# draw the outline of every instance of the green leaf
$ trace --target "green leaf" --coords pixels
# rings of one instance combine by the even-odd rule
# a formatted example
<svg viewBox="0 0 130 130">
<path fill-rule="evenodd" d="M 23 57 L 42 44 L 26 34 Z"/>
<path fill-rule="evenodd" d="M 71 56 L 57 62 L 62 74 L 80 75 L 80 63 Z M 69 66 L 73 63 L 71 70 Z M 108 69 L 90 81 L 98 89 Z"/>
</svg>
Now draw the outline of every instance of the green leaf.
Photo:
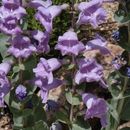
<svg viewBox="0 0 130 130">
<path fill-rule="evenodd" d="M 23 112 L 23 116 L 26 117 L 32 114 L 33 112 L 33 110 L 31 109 L 27 109 L 29 108 L 25 109 L 21 112 Z"/>
<path fill-rule="evenodd" d="M 13 69 L 13 73 L 18 73 L 20 70 L 19 66 L 14 66 Z"/>
<path fill-rule="evenodd" d="M 130 105 L 130 98 L 126 98 L 122 109 L 121 115 L 121 119 L 124 120 L 130 121 L 130 109 L 129 111 Z M 130 94 L 129 93 L 129 95 L 130 95 Z"/>
<path fill-rule="evenodd" d="M 3 58 L 6 58 L 4 57 L 8 56 L 7 49 L 7 42 L 9 38 L 8 36 L 1 33 L 0 34 L 0 52 Z"/>
<path fill-rule="evenodd" d="M 125 5 L 121 3 L 120 5 L 119 3 L 118 9 L 115 13 L 115 20 L 120 23 L 125 24 L 123 23 L 128 23 L 130 20 L 130 14 L 128 10 L 127 12 L 127 9 Z M 128 4 L 128 3 L 127 2 L 127 4 Z"/>
<path fill-rule="evenodd" d="M 55 118 L 56 116 L 57 121 L 59 121 L 66 124 L 70 124 L 68 113 L 62 109 L 60 110 L 59 111 L 55 113 Z"/>
<path fill-rule="evenodd" d="M 130 44 L 128 40 L 128 27 L 126 26 L 121 26 L 119 29 L 119 42 L 118 42 L 120 46 L 126 50 L 126 51 L 130 52 Z"/>
<path fill-rule="evenodd" d="M 69 64 L 71 65 L 67 66 L 67 70 L 72 70 L 75 66 L 75 64 Z"/>
<path fill-rule="evenodd" d="M 117 111 L 116 108 L 115 108 L 110 104 L 108 104 L 109 108 L 109 111 L 112 117 L 118 122 L 119 122 L 119 116 Z"/>
<path fill-rule="evenodd" d="M 32 56 L 24 62 L 25 71 L 24 69 L 23 74 L 23 80 L 29 80 L 33 78 L 34 74 L 32 70 L 33 70 L 34 67 L 35 69 L 37 62 L 36 57 Z"/>
<path fill-rule="evenodd" d="M 38 121 L 40 122 L 35 123 L 35 130 L 49 130 L 49 129 L 46 123 L 42 121 Z"/>
<path fill-rule="evenodd" d="M 84 121 L 83 117 L 78 117 L 77 121 L 73 124 L 72 125 L 72 130 L 92 130 L 88 122 L 86 121 Z"/>
<path fill-rule="evenodd" d="M 35 120 L 34 119 L 34 115 L 29 115 L 25 117 L 24 115 L 23 120 L 23 124 L 26 129 L 26 127 L 30 127 L 34 126 Z"/>
<path fill-rule="evenodd" d="M 127 128 L 120 129 L 123 130 L 130 130 L 130 128 L 126 127 Z"/>
<path fill-rule="evenodd" d="M 13 115 L 14 127 L 18 129 L 18 128 L 22 128 L 23 126 L 23 117 L 19 115 L 20 116 L 17 116 Z"/>
<path fill-rule="evenodd" d="M 20 110 L 21 103 L 20 102 L 15 99 L 17 99 L 15 95 L 14 89 L 13 89 L 4 97 L 5 101 L 8 105 L 10 107 Z"/>
<path fill-rule="evenodd" d="M 125 77 L 121 76 L 119 72 L 115 71 L 116 72 L 112 72 L 109 76 L 108 78 L 108 82 L 109 88 L 108 89 L 115 100 L 116 99 L 121 98 L 120 96 L 122 95 L 120 95 L 123 85 L 124 87 L 124 83 Z"/>
<path fill-rule="evenodd" d="M 67 92 L 66 94 L 66 98 L 69 104 L 70 103 L 72 105 L 79 105 L 81 102 L 81 96 L 73 96 L 71 92 Z"/>
<path fill-rule="evenodd" d="M 33 127 L 29 127 L 21 129 L 22 130 L 35 130 L 35 128 Z"/>
<path fill-rule="evenodd" d="M 19 64 L 19 69 L 21 70 L 25 70 L 25 68 L 24 64 Z"/>
<path fill-rule="evenodd" d="M 34 116 L 35 123 L 36 122 L 40 120 L 46 121 L 47 119 L 46 114 L 44 110 L 43 105 L 41 102 L 35 109 L 33 112 Z"/>
</svg>

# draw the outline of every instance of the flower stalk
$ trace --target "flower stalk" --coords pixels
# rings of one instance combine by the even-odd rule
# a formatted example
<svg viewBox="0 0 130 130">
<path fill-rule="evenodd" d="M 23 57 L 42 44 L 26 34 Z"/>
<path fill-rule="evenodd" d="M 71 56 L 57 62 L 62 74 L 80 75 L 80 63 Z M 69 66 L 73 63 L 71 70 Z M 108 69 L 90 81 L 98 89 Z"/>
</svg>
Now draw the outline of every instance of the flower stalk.
<svg viewBox="0 0 130 130">
<path fill-rule="evenodd" d="M 75 25 L 74 11 L 74 7 L 75 1 L 73 0 L 71 0 L 71 5 L 72 17 L 71 24 L 71 28 L 74 29 Z M 72 75 L 72 97 L 74 95 L 76 91 L 74 77 L 75 73 L 75 69 L 74 68 Z M 74 105 L 72 104 L 71 103 L 70 110 L 70 122 L 73 122 L 73 118 L 74 112 L 73 113 L 74 109 Z M 75 56 L 72 55 L 72 64 L 75 64 Z"/>
<path fill-rule="evenodd" d="M 121 99 L 120 99 L 117 104 L 117 110 L 119 117 L 119 119 L 122 111 L 122 109 L 124 104 L 125 98 Z M 125 92 L 126 91 L 129 80 L 128 76 L 127 78 L 126 76 L 124 80 L 124 85 L 121 91 L 121 94 L 119 95 L 122 95 L 123 98 Z M 130 43 L 130 21 L 128 24 L 128 43 Z M 113 130 L 117 130 L 118 128 L 119 122 L 120 124 L 120 118 L 118 123 L 116 120 L 113 128 Z M 130 52 L 129 55 L 128 65 L 130 65 Z"/>
</svg>

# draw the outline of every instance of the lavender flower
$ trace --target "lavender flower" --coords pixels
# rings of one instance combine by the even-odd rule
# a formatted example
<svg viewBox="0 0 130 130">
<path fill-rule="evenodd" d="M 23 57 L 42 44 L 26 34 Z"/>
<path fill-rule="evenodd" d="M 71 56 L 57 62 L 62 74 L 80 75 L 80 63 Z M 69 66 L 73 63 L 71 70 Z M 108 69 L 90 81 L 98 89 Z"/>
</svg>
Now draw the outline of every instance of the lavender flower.
<svg viewBox="0 0 130 130">
<path fill-rule="evenodd" d="M 25 87 L 22 85 L 20 85 L 16 88 L 15 93 L 17 97 L 20 101 L 24 100 L 27 95 L 27 91 Z"/>
<path fill-rule="evenodd" d="M 49 52 L 50 50 L 50 48 L 48 44 L 49 40 L 49 34 L 46 32 L 44 33 L 38 30 L 34 30 L 33 32 L 32 30 L 32 37 L 33 35 L 32 41 L 37 50 L 37 52 L 41 53 L 45 52 Z"/>
<path fill-rule="evenodd" d="M 107 123 L 107 114 L 108 108 L 107 104 L 105 100 L 101 98 L 99 98 L 89 93 L 86 93 L 82 95 L 82 99 L 84 103 L 85 105 L 86 103 L 87 109 L 85 116 L 85 119 L 87 119 L 95 117 L 100 118 L 100 120 L 102 127 L 106 127 Z"/>
<path fill-rule="evenodd" d="M 10 71 L 11 67 L 11 63 L 7 62 L 4 62 L 0 64 L 0 71 L 4 72 L 6 74 Z"/>
<path fill-rule="evenodd" d="M 13 35 L 21 32 L 21 28 L 17 25 L 18 23 L 18 19 L 12 14 L 11 13 L 11 12 L 4 11 L 1 6 L 0 11 L 0 30 L 5 33 L 11 35 Z"/>
<path fill-rule="evenodd" d="M 2 7 L 4 10 L 12 13 L 19 19 L 26 14 L 26 10 L 21 6 L 21 0 L 2 0 L 2 4 L 3 6 Z"/>
<path fill-rule="evenodd" d="M 86 47 L 86 51 L 95 50 L 99 50 L 103 55 L 107 54 L 111 54 L 111 53 L 106 46 L 107 45 L 107 41 L 102 37 L 98 35 L 96 35 L 95 39 L 92 40 L 87 43 Z"/>
<path fill-rule="evenodd" d="M 10 71 L 11 67 L 11 64 L 8 62 L 4 62 L 0 64 L 0 107 L 5 107 L 4 102 L 4 97 L 9 93 L 10 89 L 10 84 L 6 76 L 6 74 Z"/>
<path fill-rule="evenodd" d="M 43 79 L 47 79 L 48 80 L 48 84 L 52 83 L 53 81 L 53 76 L 52 71 L 56 70 L 57 69 L 61 66 L 60 62 L 55 58 L 50 58 L 52 59 L 47 60 L 43 58 L 40 58 L 40 62 L 38 63 L 37 67 L 33 69 L 33 73 L 34 72 L 36 77 L 42 77 Z"/>
<path fill-rule="evenodd" d="M 4 95 L 5 97 L 4 93 L 1 93 L 0 96 L 0 108 L 1 108 L 5 107 L 4 100 Z"/>
<path fill-rule="evenodd" d="M 24 16 L 26 14 L 26 10 L 19 5 L 18 2 L 12 1 L 14 0 L 6 1 L 8 0 L 3 0 L 3 5 L 4 6 L 0 7 L 0 30 L 7 34 L 12 35 L 16 34 L 21 32 L 21 30 L 19 26 L 18 25 L 20 18 Z"/>
<path fill-rule="evenodd" d="M 5 72 L 0 69 L 0 107 L 4 107 L 5 106 L 4 103 L 4 97 L 9 93 L 10 89 L 10 84 L 6 76 Z"/>
<path fill-rule="evenodd" d="M 78 42 L 77 34 L 74 32 L 70 30 L 66 32 L 66 34 L 65 32 L 63 36 L 59 36 L 58 41 L 58 43 L 55 47 L 55 49 L 60 50 L 63 56 L 64 55 L 77 55 L 85 49 L 84 45 L 79 40 Z"/>
<path fill-rule="evenodd" d="M 42 6 L 38 7 L 38 11 L 35 16 L 36 19 L 40 21 L 43 26 L 45 27 L 46 31 L 50 33 L 52 30 L 52 22 L 55 17 L 60 14 L 62 10 L 67 8 L 67 6 L 65 5 L 58 6 L 52 5 L 54 6 L 49 6 L 51 7 L 46 8 Z"/>
<path fill-rule="evenodd" d="M 26 36 L 18 35 L 13 38 L 9 40 L 11 41 L 9 41 L 12 45 L 9 47 L 8 52 L 9 53 L 16 57 L 17 59 L 19 57 L 24 58 L 28 58 L 32 53 L 36 51 L 36 49 L 32 44 L 31 46 L 31 42 L 30 39 Z"/>
<path fill-rule="evenodd" d="M 99 83 L 103 88 L 107 88 L 107 86 L 104 81 L 103 78 L 103 67 L 99 64 L 97 63 L 95 59 L 89 59 L 85 58 L 87 59 L 81 59 L 79 63 L 79 69 L 76 74 L 75 77 L 75 81 L 78 85 L 79 84 L 83 82 L 95 82 L 93 81 L 99 82 Z"/>
<path fill-rule="evenodd" d="M 52 1 L 50 0 L 43 1 L 41 0 L 33 0 L 32 2 L 31 0 L 30 6 L 36 8 L 40 7 L 41 6 L 46 8 L 52 5 Z"/>
<path fill-rule="evenodd" d="M 106 11 L 100 6 L 102 6 L 102 2 L 104 1 L 101 0 L 93 0 L 89 2 L 81 2 L 78 7 L 78 9 L 79 9 L 81 13 L 79 14 L 79 18 L 77 22 L 77 24 L 81 25 L 82 24 L 88 24 L 88 23 L 92 25 L 94 28 L 98 27 L 98 25 L 105 21 L 106 15 L 107 17 Z"/>
<path fill-rule="evenodd" d="M 53 79 L 53 80 L 49 85 L 48 80 L 49 79 L 45 78 L 39 77 L 35 79 L 35 85 L 39 87 L 40 89 L 40 95 L 42 99 L 42 102 L 45 103 L 47 102 L 48 94 L 50 90 L 55 88 L 62 84 L 62 81 L 57 79 Z"/>
</svg>

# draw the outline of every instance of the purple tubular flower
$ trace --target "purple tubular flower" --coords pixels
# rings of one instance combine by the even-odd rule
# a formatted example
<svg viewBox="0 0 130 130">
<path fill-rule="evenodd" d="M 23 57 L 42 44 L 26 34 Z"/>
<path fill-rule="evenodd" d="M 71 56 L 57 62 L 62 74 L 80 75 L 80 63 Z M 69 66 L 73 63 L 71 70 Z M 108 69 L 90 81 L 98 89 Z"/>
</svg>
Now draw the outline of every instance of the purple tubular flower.
<svg viewBox="0 0 130 130">
<path fill-rule="evenodd" d="M 21 28 L 17 25 L 21 17 L 22 17 L 26 14 L 26 10 L 19 5 L 17 1 L 12 0 L 8 1 L 7 0 L 3 0 L 3 5 L 4 6 L 0 7 L 0 30 L 7 34 L 12 35 L 16 34 L 21 32 Z"/>
<path fill-rule="evenodd" d="M 41 78 L 43 77 L 39 77 L 35 79 L 35 85 L 39 87 L 40 89 L 40 95 L 42 99 L 42 102 L 45 103 L 47 102 L 48 94 L 50 90 L 55 88 L 61 85 L 62 83 L 62 81 L 58 79 L 53 79 L 53 80 L 49 85 L 48 80 L 49 79 Z"/>
<path fill-rule="evenodd" d="M 79 84 L 83 82 L 95 82 L 93 81 L 99 82 L 99 83 L 103 88 L 107 88 L 108 87 L 105 83 L 103 79 L 103 67 L 99 64 L 97 63 L 95 59 L 81 59 L 79 63 L 79 69 L 76 74 L 75 77 L 75 81 L 78 85 Z"/>
<path fill-rule="evenodd" d="M 86 47 L 86 51 L 95 50 L 99 50 L 101 54 L 102 53 L 103 55 L 107 54 L 111 54 L 111 53 L 106 46 L 107 45 L 107 41 L 102 37 L 98 35 L 95 37 L 96 38 L 92 40 L 87 43 Z"/>
<path fill-rule="evenodd" d="M 89 93 L 86 93 L 82 95 L 82 99 L 84 103 L 85 105 L 86 103 L 87 109 L 85 117 L 87 119 L 95 117 L 100 118 L 100 120 L 102 127 L 106 127 L 107 123 L 107 116 L 108 108 L 107 104 L 105 100 L 101 98 L 99 98 Z"/>
<path fill-rule="evenodd" d="M 6 74 L 10 71 L 11 67 L 11 64 L 8 62 L 4 62 L 0 64 L 0 107 L 5 107 L 4 102 L 4 98 L 8 93 L 10 90 L 10 84 L 6 76 Z"/>
<path fill-rule="evenodd" d="M 89 24 L 87 23 L 91 24 L 94 28 L 97 28 L 99 24 L 100 24 L 105 21 L 107 14 L 105 10 L 100 6 L 102 6 L 102 2 L 104 1 L 101 0 L 93 0 L 89 2 L 81 2 L 78 7 L 78 8 L 81 13 L 79 14 L 79 18 L 77 22 L 77 24 L 81 25 L 82 24 Z"/>
<path fill-rule="evenodd" d="M 63 56 L 64 55 L 77 55 L 81 52 L 85 50 L 85 48 L 82 42 L 78 41 L 77 34 L 74 32 L 70 30 L 66 32 L 66 34 L 65 32 L 63 36 L 59 36 L 58 41 L 58 43 L 55 47 L 55 49 L 60 50 Z"/>
<path fill-rule="evenodd" d="M 85 11 L 87 9 L 85 8 L 90 9 L 93 11 L 93 12 L 102 6 L 102 4 L 103 0 L 92 0 L 88 2 L 82 2 L 78 5 L 78 9 L 81 11 Z"/>
<path fill-rule="evenodd" d="M 46 32 L 44 33 L 38 30 L 34 30 L 33 32 L 32 30 L 32 37 L 33 37 L 32 41 L 35 46 L 37 50 L 37 52 L 42 53 L 51 51 L 50 50 L 50 48 L 48 44 L 49 40 L 49 34 Z"/>
<path fill-rule="evenodd" d="M 7 78 L 5 73 L 1 67 L 0 72 L 0 107 L 5 107 L 4 102 L 4 97 L 9 93 L 10 89 L 10 84 Z"/>
<path fill-rule="evenodd" d="M 55 58 L 50 58 L 52 59 L 47 60 L 43 58 L 40 58 L 40 62 L 38 63 L 37 67 L 33 69 L 33 73 L 34 72 L 36 77 L 40 77 L 44 79 L 47 79 L 48 80 L 48 84 L 52 83 L 53 81 L 53 76 L 52 71 L 56 70 L 57 69 L 61 66 L 60 62 Z"/>
<path fill-rule="evenodd" d="M 23 58 L 27 58 L 34 52 L 36 52 L 36 48 L 32 45 L 31 46 L 31 42 L 30 39 L 26 36 L 19 35 L 15 36 L 12 40 L 11 38 L 9 42 L 12 44 L 9 48 L 8 50 L 8 54 L 9 53 L 16 57 L 16 58 L 20 57 Z"/>
<path fill-rule="evenodd" d="M 20 101 L 24 100 L 27 95 L 27 93 L 26 88 L 22 85 L 20 85 L 16 88 L 15 93 L 17 97 Z"/>
<path fill-rule="evenodd" d="M 35 18 L 41 22 L 41 23 L 45 28 L 48 33 L 50 33 L 52 30 L 52 23 L 54 18 L 61 13 L 61 11 L 67 7 L 68 6 L 60 5 L 62 6 L 58 6 L 52 5 L 54 6 L 51 6 L 47 8 L 46 8 L 42 6 L 38 7 L 38 11 L 35 16 Z"/>
<path fill-rule="evenodd" d="M 2 0 L 3 7 L 4 6 L 7 8 L 18 8 L 16 7 L 20 6 L 21 2 L 20 4 L 20 0 Z"/>
<path fill-rule="evenodd" d="M 22 7 L 21 7 L 19 2 L 15 2 L 15 0 L 11 0 L 7 2 L 4 2 L 2 7 L 1 8 L 0 12 L 3 13 L 4 13 L 3 16 L 4 14 L 5 16 L 5 12 L 8 13 L 6 12 L 11 13 L 9 14 L 15 17 L 19 20 L 21 18 L 26 14 L 26 10 Z"/>
<path fill-rule="evenodd" d="M 0 30 L 5 33 L 11 35 L 12 35 L 16 34 L 21 33 L 21 28 L 16 24 L 18 24 L 18 20 L 14 15 L 7 11 L 3 11 L 2 6 L 0 9 L 0 19 L 1 17 L 0 22 Z"/>
<path fill-rule="evenodd" d="M 36 9 L 41 6 L 45 7 L 46 8 L 52 5 L 52 1 L 50 0 L 43 1 L 41 0 L 33 0 L 32 2 L 31 0 L 30 6 L 36 8 Z"/>
</svg>

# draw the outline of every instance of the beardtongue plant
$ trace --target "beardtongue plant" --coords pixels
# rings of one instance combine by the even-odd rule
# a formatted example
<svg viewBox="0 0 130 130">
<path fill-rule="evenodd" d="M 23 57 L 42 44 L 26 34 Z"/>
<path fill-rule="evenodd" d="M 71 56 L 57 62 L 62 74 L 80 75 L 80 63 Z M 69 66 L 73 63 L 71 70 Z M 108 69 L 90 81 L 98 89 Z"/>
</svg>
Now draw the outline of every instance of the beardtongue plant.
<svg viewBox="0 0 130 130">
<path fill-rule="evenodd" d="M 55 1 L 47 0 L 2 0 L 0 11 L 0 31 L 1 29 L 0 40 L 1 43 L 0 48 L 1 57 L 0 72 L 0 105 L 1 109 L 8 107 L 13 118 L 13 130 L 101 130 L 116 130 L 122 121 L 130 121 L 129 108 L 130 104 L 129 99 L 129 91 L 128 87 L 130 84 L 130 37 L 130 27 L 129 10 L 130 1 L 119 1 L 119 8 L 114 17 L 125 26 L 119 27 L 118 33 L 113 33 L 112 37 L 116 39 L 120 46 L 124 48 L 125 50 L 122 54 L 114 59 L 111 64 L 115 69 L 106 80 L 104 76 L 104 70 L 102 65 L 95 58 L 85 57 L 83 53 L 89 53 L 89 51 L 97 50 L 102 55 L 112 55 L 110 51 L 107 47 L 107 39 L 96 32 L 94 36 L 90 33 L 91 40 L 86 36 L 87 42 L 82 35 L 82 26 L 86 28 L 93 29 L 100 28 L 100 24 L 106 22 L 107 12 L 102 5 L 106 2 L 116 2 L 113 0 L 98 0 L 82 1 L 78 2 L 77 0 L 66 1 L 54 0 Z M 56 100 L 54 97 L 50 98 L 50 96 L 58 88 L 63 91 L 58 97 L 61 101 Z M 97 91 L 105 92 L 105 94 L 101 94 Z M 98 122 L 98 126 L 94 125 Z"/>
</svg>

